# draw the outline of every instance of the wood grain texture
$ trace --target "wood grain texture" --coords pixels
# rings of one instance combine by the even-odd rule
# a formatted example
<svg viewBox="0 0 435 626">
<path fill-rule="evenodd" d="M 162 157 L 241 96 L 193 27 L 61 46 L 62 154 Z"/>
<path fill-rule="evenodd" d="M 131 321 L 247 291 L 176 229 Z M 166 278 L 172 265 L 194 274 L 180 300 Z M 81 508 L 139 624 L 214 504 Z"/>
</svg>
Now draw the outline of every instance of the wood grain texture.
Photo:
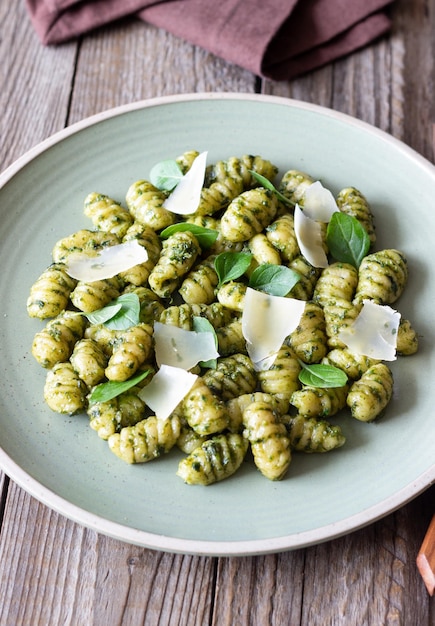
<svg viewBox="0 0 435 626">
<path fill-rule="evenodd" d="M 42 47 L 28 20 L 23 3 L 10 3 L 3 0 L 0 4 L 0 108 L 1 112 L 0 121 L 0 170 L 2 171 L 24 152 L 58 130 L 64 128 L 67 116 L 72 80 L 74 72 L 77 44 L 68 44 L 55 49 Z"/>
<path fill-rule="evenodd" d="M 366 528 L 318 546 L 281 554 L 242 558 L 215 558 L 165 554 L 127 544 L 85 529 L 42 505 L 0 474 L 0 626 L 99 626 L 103 625 L 276 626 L 435 626 L 435 607 L 418 572 L 415 559 L 434 510 L 435 486 L 396 512 Z M 392 35 L 349 57 L 288 83 L 260 82 L 256 77 L 154 27 L 130 19 L 58 48 L 42 48 L 32 30 L 23 3 L 0 1 L 0 136 L 0 164 L 1 170 L 35 144 L 66 125 L 114 106 L 159 95 L 205 91 L 263 92 L 317 103 L 355 116 L 388 131 L 432 160 L 435 116 L 434 69 L 435 0 L 396 0 L 393 11 L 394 25 Z"/>
<path fill-rule="evenodd" d="M 255 88 L 255 77 L 248 72 L 230 65 L 208 53 L 170 35 L 162 30 L 135 20 L 127 20 L 120 25 L 101 29 L 91 38 L 87 38 L 81 43 L 68 123 L 72 123 L 100 111 L 124 104 L 149 98 L 180 93 L 219 91 L 230 91 L 253 92 Z"/>
</svg>

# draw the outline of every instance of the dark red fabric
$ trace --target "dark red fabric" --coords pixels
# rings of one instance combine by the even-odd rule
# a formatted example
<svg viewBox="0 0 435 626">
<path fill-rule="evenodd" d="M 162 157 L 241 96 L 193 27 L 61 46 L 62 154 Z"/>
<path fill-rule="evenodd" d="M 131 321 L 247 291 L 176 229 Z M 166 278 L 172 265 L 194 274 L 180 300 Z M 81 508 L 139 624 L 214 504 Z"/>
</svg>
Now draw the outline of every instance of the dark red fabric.
<svg viewBox="0 0 435 626">
<path fill-rule="evenodd" d="M 366 45 L 387 32 L 391 26 L 387 8 L 393 0 L 25 0 L 35 29 L 44 44 L 56 44 L 64 42 L 129 15 L 133 15 L 211 52 L 256 74 L 278 80 L 285 80 L 314 69 Z"/>
</svg>

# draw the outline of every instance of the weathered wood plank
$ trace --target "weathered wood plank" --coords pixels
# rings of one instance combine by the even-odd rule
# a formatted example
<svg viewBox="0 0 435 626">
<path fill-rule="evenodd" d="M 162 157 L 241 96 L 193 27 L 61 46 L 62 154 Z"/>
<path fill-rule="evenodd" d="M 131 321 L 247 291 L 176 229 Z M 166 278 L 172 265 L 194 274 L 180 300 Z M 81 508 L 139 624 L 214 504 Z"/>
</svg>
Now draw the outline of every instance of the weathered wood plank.
<svg viewBox="0 0 435 626">
<path fill-rule="evenodd" d="M 310 626 L 322 626 L 345 623 L 356 624 L 380 624 L 385 625 L 430 624 L 430 601 L 416 568 L 415 559 L 433 503 L 434 489 L 431 496 L 428 492 L 396 513 L 364 529 L 337 540 L 307 549 L 306 553 L 303 624 Z"/>
<path fill-rule="evenodd" d="M 27 150 L 50 135 L 64 127 L 68 111 L 71 82 L 74 71 L 77 44 L 72 43 L 56 48 L 45 48 L 41 46 L 33 30 L 22 2 L 15 3 L 4 2 L 0 4 L 0 57 L 2 61 L 0 65 L 0 135 L 1 139 L 0 156 L 0 172 Z"/>
<path fill-rule="evenodd" d="M 209 622 L 214 591 L 213 587 L 215 562 L 213 558 L 176 555 L 148 550 L 99 535 L 72 522 L 39 503 L 12 483 L 9 490 L 7 506 L 8 512 L 3 525 L 0 549 L 0 624 L 28 625 L 33 624 L 62 624 L 74 626 L 81 624 L 173 624 L 201 626 Z"/>
<path fill-rule="evenodd" d="M 236 91 L 251 92 L 255 91 L 255 77 L 246 71 L 226 63 L 203 50 L 174 37 L 162 30 L 138 21 L 127 20 L 121 24 L 102 29 L 93 36 L 85 39 L 81 45 L 79 54 L 70 114 L 68 123 L 72 123 L 100 111 L 124 104 L 148 98 L 172 94 L 214 91 Z"/>
<path fill-rule="evenodd" d="M 400 139 L 430 160 L 434 160 L 433 129 L 435 118 L 435 102 L 433 96 L 435 68 L 433 41 L 431 33 L 435 32 L 435 0 L 416 0 L 412 2 L 397 0 L 392 8 L 393 26 L 391 35 L 348 57 L 292 82 L 275 83 L 264 81 L 263 92 L 319 104 L 350 115 L 374 125 Z M 428 45 L 428 41 L 432 41 L 432 47 Z"/>
<path fill-rule="evenodd" d="M 300 623 L 303 595 L 305 550 L 256 557 L 226 558 L 219 559 L 219 564 L 213 620 L 213 626 L 245 626 L 263 626 L 269 624 L 287 624 L 296 625 Z"/>
</svg>

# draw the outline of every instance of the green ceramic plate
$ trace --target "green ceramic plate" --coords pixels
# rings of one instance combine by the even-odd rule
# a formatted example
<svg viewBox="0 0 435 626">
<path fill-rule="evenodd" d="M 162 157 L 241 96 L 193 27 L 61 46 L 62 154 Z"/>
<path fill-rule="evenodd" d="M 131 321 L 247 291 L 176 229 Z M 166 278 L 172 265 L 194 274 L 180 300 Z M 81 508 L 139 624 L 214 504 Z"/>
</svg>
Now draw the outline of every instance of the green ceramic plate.
<svg viewBox="0 0 435 626">
<path fill-rule="evenodd" d="M 427 488 L 435 478 L 435 420 L 433 415 L 435 366 L 433 311 L 435 307 L 435 168 L 406 146 L 374 128 L 349 117 L 319 107 L 280 98 L 237 94 L 201 94 L 155 99 L 112 110 L 72 126 L 28 152 L 0 177 L 1 286 L 0 360 L 0 463 L 5 472 L 40 501 L 79 523 L 119 539 L 152 548 L 176 552 L 216 555 L 258 554 L 302 547 L 336 537 L 368 524 L 394 510 Z M 56 240 L 90 224 L 82 213 L 83 198 L 91 191 L 100 191 L 122 201 L 131 182 L 148 176 L 152 164 L 178 155 L 188 149 L 209 150 L 209 162 L 248 153 L 259 154 L 279 165 L 281 173 L 290 168 L 306 170 L 334 191 L 353 184 L 367 195 L 377 220 L 378 247 L 398 247 L 409 259 L 411 281 L 397 306 L 418 330 L 422 340 L 419 354 L 394 362 L 395 394 L 384 418 L 376 424 L 362 424 L 344 415 L 337 418 L 348 438 L 345 447 L 326 455 L 295 455 L 287 478 L 281 482 L 269 482 L 247 462 L 233 478 L 209 487 L 186 486 L 175 474 L 180 453 L 174 451 L 162 459 L 146 465 L 128 466 L 118 459 L 88 426 L 87 416 L 64 417 L 51 412 L 42 401 L 45 372 L 29 354 L 33 336 L 42 324 L 27 317 L 26 301 L 30 286 L 50 262 L 50 251 Z"/>
</svg>

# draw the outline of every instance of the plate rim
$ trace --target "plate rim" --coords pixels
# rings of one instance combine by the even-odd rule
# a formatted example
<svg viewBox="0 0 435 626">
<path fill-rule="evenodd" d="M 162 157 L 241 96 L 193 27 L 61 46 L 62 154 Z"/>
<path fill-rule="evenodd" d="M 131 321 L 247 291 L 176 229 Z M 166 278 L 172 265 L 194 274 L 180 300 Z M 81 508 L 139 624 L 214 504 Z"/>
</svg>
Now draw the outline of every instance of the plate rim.
<svg viewBox="0 0 435 626">
<path fill-rule="evenodd" d="M 167 552 L 208 556 L 251 556 L 292 550 L 319 544 L 339 537 L 367 526 L 407 504 L 435 483 L 435 463 L 413 481 L 398 491 L 374 505 L 340 521 L 310 530 L 277 537 L 240 541 L 209 541 L 177 538 L 153 533 L 114 522 L 81 508 L 44 486 L 19 466 L 0 445 L 0 467 L 11 480 L 40 502 L 76 523 L 118 540 L 148 548 Z M 413 160 L 435 178 L 435 167 L 428 159 L 406 144 L 380 128 L 347 114 L 316 104 L 275 95 L 234 92 L 200 92 L 153 97 L 110 108 L 80 120 L 60 130 L 33 146 L 0 173 L 0 190 L 31 161 L 65 139 L 101 122 L 139 110 L 171 104 L 205 100 L 234 100 L 274 104 L 316 113 L 323 116 L 330 117 L 356 127 L 387 142 Z"/>
</svg>

